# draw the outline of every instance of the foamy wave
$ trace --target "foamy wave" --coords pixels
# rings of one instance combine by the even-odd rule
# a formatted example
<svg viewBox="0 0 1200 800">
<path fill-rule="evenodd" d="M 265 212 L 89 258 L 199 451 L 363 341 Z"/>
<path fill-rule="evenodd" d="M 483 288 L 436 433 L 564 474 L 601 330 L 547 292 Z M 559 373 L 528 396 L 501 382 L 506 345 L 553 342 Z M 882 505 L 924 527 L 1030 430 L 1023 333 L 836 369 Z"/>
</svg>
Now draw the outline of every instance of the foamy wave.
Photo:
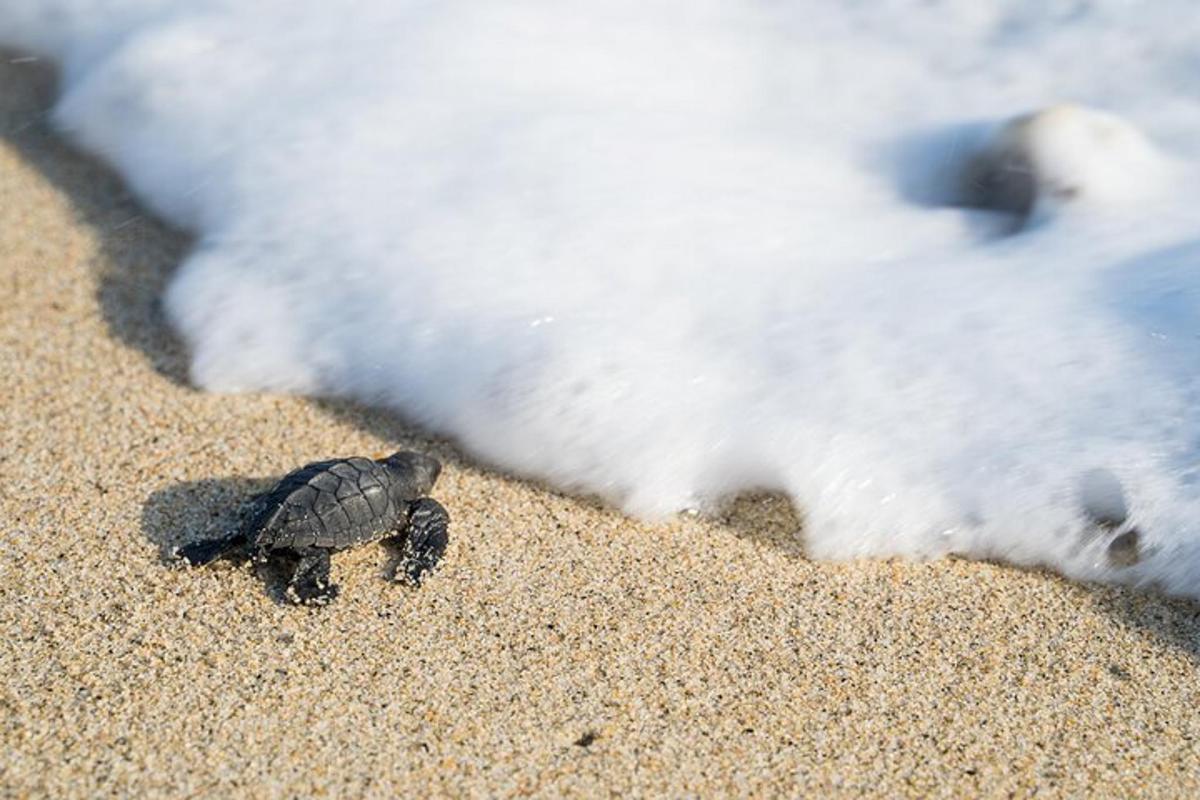
<svg viewBox="0 0 1200 800">
<path fill-rule="evenodd" d="M 1096 3 L 1067 20 L 1038 2 L 875 3 L 597 2 L 167 2 L 163 0 L 0 0 L 0 40 L 60 59 L 65 80 L 54 119 L 73 140 L 113 163 L 150 207 L 199 236 L 166 295 L 171 318 L 193 351 L 193 380 L 207 389 L 338 393 L 397 408 L 496 464 L 654 516 L 711 504 L 745 487 L 785 490 L 805 511 L 808 547 L 815 556 L 964 554 L 1051 565 L 1072 576 L 1145 584 L 1200 596 L 1197 358 L 1200 353 L 1200 225 L 1193 216 L 1200 107 L 1194 97 L 1200 17 L 1188 0 L 1125 11 L 1126 3 Z M 996 131 L 999 122 L 1065 98 L 1111 110 L 1112 116 L 1070 107 Z M 981 180 L 1007 213 L 966 208 Z M 1014 154 L 1032 176 L 1026 186 L 1007 168 Z"/>
</svg>

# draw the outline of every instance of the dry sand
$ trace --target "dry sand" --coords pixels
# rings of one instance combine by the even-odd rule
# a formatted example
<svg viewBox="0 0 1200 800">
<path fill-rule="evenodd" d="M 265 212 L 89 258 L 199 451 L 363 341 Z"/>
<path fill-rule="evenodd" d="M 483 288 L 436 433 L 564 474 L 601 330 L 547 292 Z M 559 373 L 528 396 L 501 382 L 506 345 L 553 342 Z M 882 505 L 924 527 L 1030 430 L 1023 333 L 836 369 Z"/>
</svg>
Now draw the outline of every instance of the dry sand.
<svg viewBox="0 0 1200 800">
<path fill-rule="evenodd" d="M 0 58 L 0 389 L 0 453 L 1 793 L 6 796 L 629 795 L 823 794 L 1196 796 L 1200 791 L 1200 605 L 1068 582 L 1050 575 L 970 562 L 822 564 L 805 561 L 789 507 L 774 498 L 745 497 L 725 520 L 642 526 L 604 508 L 497 475 L 387 416 L 342 404 L 273 396 L 211 396 L 188 388 L 184 355 L 157 312 L 156 297 L 188 242 L 144 215 L 111 174 L 63 146 L 43 124 L 53 80 L 40 64 L 12 63 Z M 337 454 L 379 454 L 403 445 L 432 450 L 449 465 L 436 493 L 454 514 L 453 539 L 444 568 L 418 593 L 384 581 L 387 552 L 370 547 L 335 560 L 344 596 L 325 610 L 296 609 L 276 603 L 253 572 L 227 567 L 187 572 L 163 565 L 162 549 L 228 523 L 242 497 L 304 461 Z"/>
</svg>

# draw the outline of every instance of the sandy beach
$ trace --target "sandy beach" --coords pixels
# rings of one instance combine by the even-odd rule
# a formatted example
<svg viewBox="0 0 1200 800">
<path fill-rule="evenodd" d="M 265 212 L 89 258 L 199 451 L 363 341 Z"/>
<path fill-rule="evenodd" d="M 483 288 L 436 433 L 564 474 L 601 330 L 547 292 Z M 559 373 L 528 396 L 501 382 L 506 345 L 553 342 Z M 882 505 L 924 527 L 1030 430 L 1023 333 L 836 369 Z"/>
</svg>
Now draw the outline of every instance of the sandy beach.
<svg viewBox="0 0 1200 800">
<path fill-rule="evenodd" d="M 798 515 L 777 497 L 744 496 L 724 518 L 645 526 L 598 505 L 500 475 L 388 415 L 336 402 L 267 395 L 219 396 L 196 392 L 187 382 L 186 357 L 157 310 L 162 287 L 188 246 L 187 238 L 147 216 L 112 173 L 59 141 L 44 122 L 54 91 L 50 69 L 7 53 L 0 63 L 0 368 L 2 380 L 0 475 L 0 674 L 0 796 L 733 796 L 862 794 L 884 796 L 1197 796 L 1200 784 L 1200 606 L 1187 601 L 1070 583 L 1050 574 L 966 561 L 815 563 L 805 559 Z M 385 581 L 388 551 L 372 546 L 337 557 L 334 568 L 343 596 L 326 610 L 286 607 L 250 569 L 179 570 L 164 563 L 164 551 L 232 523 L 240 501 L 305 461 L 338 455 L 380 455 L 404 447 L 430 451 L 447 465 L 435 494 L 453 514 L 452 541 L 442 569 L 418 592 Z"/>
</svg>

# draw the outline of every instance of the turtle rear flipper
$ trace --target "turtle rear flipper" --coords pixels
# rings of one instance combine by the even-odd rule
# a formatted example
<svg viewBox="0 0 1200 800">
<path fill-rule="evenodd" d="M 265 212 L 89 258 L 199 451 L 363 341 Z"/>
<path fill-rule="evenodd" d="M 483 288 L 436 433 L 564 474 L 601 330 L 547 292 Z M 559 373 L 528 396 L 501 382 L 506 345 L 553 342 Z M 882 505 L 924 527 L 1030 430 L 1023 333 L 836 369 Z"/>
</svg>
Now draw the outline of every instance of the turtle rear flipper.
<svg viewBox="0 0 1200 800">
<path fill-rule="evenodd" d="M 225 556 L 243 557 L 247 556 L 246 547 L 249 540 L 248 532 L 254 529 L 268 499 L 268 494 L 257 494 L 252 496 L 242 504 L 238 510 L 236 526 L 223 535 L 214 538 L 201 540 L 177 547 L 170 552 L 170 560 L 184 560 L 189 567 L 197 567 L 206 565 Z"/>
<path fill-rule="evenodd" d="M 176 548 L 172 553 L 175 557 L 184 561 L 188 566 L 195 567 L 203 566 L 235 551 L 242 549 L 246 541 L 245 535 L 240 532 L 214 539 L 202 540 Z"/>
<path fill-rule="evenodd" d="M 331 560 L 329 550 L 318 548 L 307 548 L 298 552 L 299 558 L 285 592 L 285 596 L 292 604 L 317 606 L 329 604 L 339 594 L 339 587 L 330 581 Z"/>
</svg>

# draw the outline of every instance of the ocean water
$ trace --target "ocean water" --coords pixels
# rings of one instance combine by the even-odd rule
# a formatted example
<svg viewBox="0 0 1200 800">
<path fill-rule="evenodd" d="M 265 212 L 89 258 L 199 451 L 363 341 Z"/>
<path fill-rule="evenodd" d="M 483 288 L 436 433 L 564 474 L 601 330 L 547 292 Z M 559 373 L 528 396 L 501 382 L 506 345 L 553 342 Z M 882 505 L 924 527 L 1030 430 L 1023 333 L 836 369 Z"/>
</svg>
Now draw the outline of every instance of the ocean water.
<svg viewBox="0 0 1200 800">
<path fill-rule="evenodd" d="M 75 144 L 114 164 L 148 207 L 198 236 L 164 298 L 172 322 L 191 349 L 193 382 L 209 390 L 338 394 L 393 408 L 494 465 L 605 499 L 645 518 L 713 507 L 743 488 L 786 491 L 803 511 L 808 552 L 817 557 L 968 555 L 1050 566 L 1073 577 L 1146 585 L 1200 597 L 1200 94 L 1200 7 L 1191 0 L 1154 2 L 686 0 L 545 1 L 0 0 L 0 42 L 57 60 L 63 73 L 54 122 Z M 1010 206 L 1028 215 L 969 207 L 972 167 L 980 153 L 1004 160 L 1014 141 L 1027 143 L 1035 195 Z M 1006 120 L 1064 102 L 1076 103 L 1014 128 Z"/>
</svg>

